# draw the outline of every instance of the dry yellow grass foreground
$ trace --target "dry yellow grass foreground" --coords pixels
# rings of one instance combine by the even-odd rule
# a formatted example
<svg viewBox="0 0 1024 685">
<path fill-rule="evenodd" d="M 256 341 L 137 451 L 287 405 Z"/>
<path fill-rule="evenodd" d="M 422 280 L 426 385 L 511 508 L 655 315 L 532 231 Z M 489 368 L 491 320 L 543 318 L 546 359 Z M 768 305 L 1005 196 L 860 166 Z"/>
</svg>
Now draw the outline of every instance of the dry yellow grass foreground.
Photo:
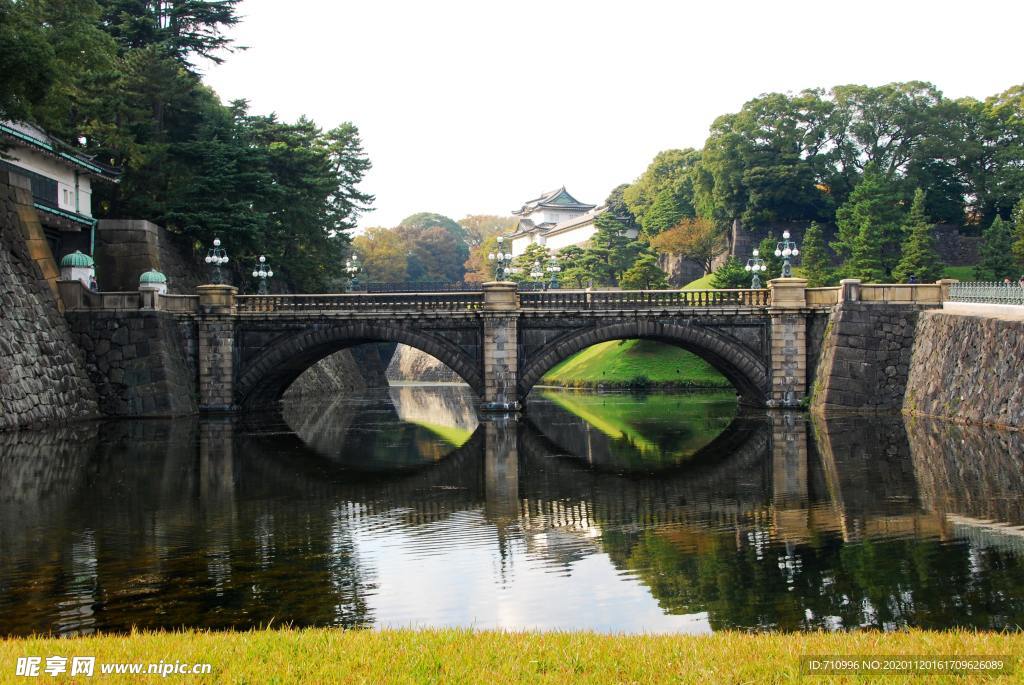
<svg viewBox="0 0 1024 685">
<path fill-rule="evenodd" d="M 945 632 L 765 634 L 721 633 L 709 636 L 613 636 L 580 632 L 477 632 L 466 630 L 377 630 L 288 629 L 217 633 L 203 632 L 153 633 L 66 639 L 40 638 L 0 640 L 0 682 L 69 682 L 69 675 L 22 677 L 14 675 L 18 656 L 50 657 L 96 656 L 97 671 L 92 678 L 75 678 L 76 682 L 383 683 L 613 683 L 814 683 L 866 681 L 871 683 L 1024 682 L 1019 665 L 1010 677 L 906 676 L 801 676 L 800 657 L 808 655 L 1024 655 L 1024 635 L 955 631 Z M 212 674 L 162 677 L 158 675 L 100 675 L 99 664 L 115 662 L 159 662 L 211 663 Z"/>
</svg>

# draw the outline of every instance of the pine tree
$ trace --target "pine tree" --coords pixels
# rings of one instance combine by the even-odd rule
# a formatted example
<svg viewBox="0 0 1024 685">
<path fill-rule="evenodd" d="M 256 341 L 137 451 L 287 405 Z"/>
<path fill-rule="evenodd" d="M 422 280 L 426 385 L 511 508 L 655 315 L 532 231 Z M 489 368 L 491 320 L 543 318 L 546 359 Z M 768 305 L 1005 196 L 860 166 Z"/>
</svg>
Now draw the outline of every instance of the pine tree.
<svg viewBox="0 0 1024 685">
<path fill-rule="evenodd" d="M 907 237 L 902 246 L 902 255 L 899 263 L 893 271 L 893 278 L 898 282 L 908 282 L 912 275 L 919 282 L 931 283 L 942 277 L 943 264 L 938 254 L 932 228 L 925 211 L 925 193 L 919 187 L 915 193 L 910 213 L 904 227 Z"/>
<path fill-rule="evenodd" d="M 888 274 L 899 260 L 900 247 L 903 237 L 901 227 L 902 213 L 899 196 L 891 182 L 887 181 L 874 165 L 868 165 L 860 182 L 843 205 L 836 210 L 837 236 L 830 246 L 842 260 L 852 258 L 856 244 L 859 240 L 865 221 L 875 225 L 873 232 L 880 242 L 879 255 L 884 271 Z"/>
<path fill-rule="evenodd" d="M 665 273 L 659 268 L 656 254 L 646 253 L 640 256 L 629 269 L 624 272 L 620 279 L 620 286 L 624 289 L 662 289 L 667 287 L 667 281 Z"/>
<path fill-rule="evenodd" d="M 830 255 L 825 244 L 820 226 L 816 222 L 812 222 L 804 234 L 801 248 L 801 260 L 804 277 L 808 280 L 809 287 L 819 287 L 831 284 L 834 279 L 835 273 Z"/>
<path fill-rule="evenodd" d="M 725 289 L 736 288 L 749 288 L 752 284 L 753 273 L 745 271 L 745 264 L 735 257 L 730 256 L 728 260 L 715 271 L 712 280 L 712 287 Z M 767 285 L 766 279 L 762 277 L 762 287 Z"/>
<path fill-rule="evenodd" d="M 997 215 L 988 229 L 983 232 L 980 251 L 981 259 L 975 270 L 975 277 L 982 281 L 1000 281 L 1013 276 L 1014 268 L 1014 258 L 1012 252 L 1013 239 L 1009 222 L 1004 221 Z"/>
<path fill-rule="evenodd" d="M 882 240 L 883 234 L 879 224 L 867 219 L 862 225 L 861 230 L 853 244 L 851 257 L 842 271 L 847 278 L 856 278 L 869 283 L 878 283 L 886 281 L 886 273 L 882 259 L 883 244 Z"/>
</svg>

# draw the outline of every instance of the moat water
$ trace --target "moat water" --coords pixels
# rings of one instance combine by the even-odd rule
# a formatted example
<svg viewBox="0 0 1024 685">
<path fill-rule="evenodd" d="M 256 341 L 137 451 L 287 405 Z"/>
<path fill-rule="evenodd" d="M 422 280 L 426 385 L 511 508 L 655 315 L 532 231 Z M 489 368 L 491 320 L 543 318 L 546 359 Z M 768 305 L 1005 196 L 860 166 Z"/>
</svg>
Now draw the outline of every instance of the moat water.
<svg viewBox="0 0 1024 685">
<path fill-rule="evenodd" d="M 700 633 L 721 629 L 786 630 L 969 626 L 1018 629 L 1024 622 L 1024 435 L 920 420 L 847 418 L 824 421 L 798 413 L 739 414 L 732 394 L 605 394 L 536 389 L 523 416 L 480 418 L 468 390 L 460 386 L 396 387 L 361 397 L 287 406 L 279 416 L 85 423 L 48 431 L 0 434 L 0 635 L 84 634 L 145 628 L 246 628 L 270 625 L 367 627 L 416 626 Z"/>
</svg>

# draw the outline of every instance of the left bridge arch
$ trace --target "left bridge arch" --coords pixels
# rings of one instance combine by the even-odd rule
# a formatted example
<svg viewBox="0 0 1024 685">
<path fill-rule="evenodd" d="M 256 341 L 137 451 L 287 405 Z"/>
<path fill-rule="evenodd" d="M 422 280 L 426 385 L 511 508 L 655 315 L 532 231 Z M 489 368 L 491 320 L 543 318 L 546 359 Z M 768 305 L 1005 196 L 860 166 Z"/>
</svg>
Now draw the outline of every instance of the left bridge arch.
<svg viewBox="0 0 1024 685">
<path fill-rule="evenodd" d="M 454 371 L 478 394 L 482 392 L 483 385 L 478 363 L 466 351 L 437 333 L 425 330 L 418 330 L 398 322 L 350 321 L 308 329 L 278 337 L 239 368 L 234 390 L 237 407 L 254 408 L 275 404 L 291 383 L 308 368 L 330 354 L 360 344 L 380 342 L 398 342 L 420 350 L 438 359 Z"/>
</svg>

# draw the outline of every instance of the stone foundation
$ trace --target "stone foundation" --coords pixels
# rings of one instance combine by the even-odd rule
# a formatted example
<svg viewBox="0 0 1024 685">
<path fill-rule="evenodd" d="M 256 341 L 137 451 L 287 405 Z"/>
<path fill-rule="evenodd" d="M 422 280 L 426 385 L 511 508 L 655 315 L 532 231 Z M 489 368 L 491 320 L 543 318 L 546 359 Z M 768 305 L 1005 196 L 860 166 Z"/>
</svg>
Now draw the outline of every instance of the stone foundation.
<svg viewBox="0 0 1024 685">
<path fill-rule="evenodd" d="M 1024 429 L 1024 320 L 952 314 L 938 310 L 923 313 L 920 319 L 910 361 L 906 395 L 901 407 L 908 413 L 946 418 L 961 422 Z"/>
<path fill-rule="evenodd" d="M 163 311 L 134 311 L 68 312 L 66 316 L 78 344 L 85 354 L 86 368 L 99 396 L 99 409 L 109 416 L 172 416 L 196 413 L 195 366 L 188 360 L 195 341 L 190 322 Z"/>
<path fill-rule="evenodd" d="M 58 302 L 51 287 L 56 275 L 53 259 L 38 221 L 27 180 L 8 172 L 0 172 L 0 430 L 92 417 L 98 412 L 94 390 L 86 373 L 82 357 L 58 308 Z"/>
<path fill-rule="evenodd" d="M 914 304 L 895 304 L 856 302 L 844 302 L 833 311 L 825 339 L 812 392 L 811 408 L 824 413 L 841 412 L 892 412 L 901 410 L 908 377 L 917 322 L 923 306 Z"/>
</svg>

